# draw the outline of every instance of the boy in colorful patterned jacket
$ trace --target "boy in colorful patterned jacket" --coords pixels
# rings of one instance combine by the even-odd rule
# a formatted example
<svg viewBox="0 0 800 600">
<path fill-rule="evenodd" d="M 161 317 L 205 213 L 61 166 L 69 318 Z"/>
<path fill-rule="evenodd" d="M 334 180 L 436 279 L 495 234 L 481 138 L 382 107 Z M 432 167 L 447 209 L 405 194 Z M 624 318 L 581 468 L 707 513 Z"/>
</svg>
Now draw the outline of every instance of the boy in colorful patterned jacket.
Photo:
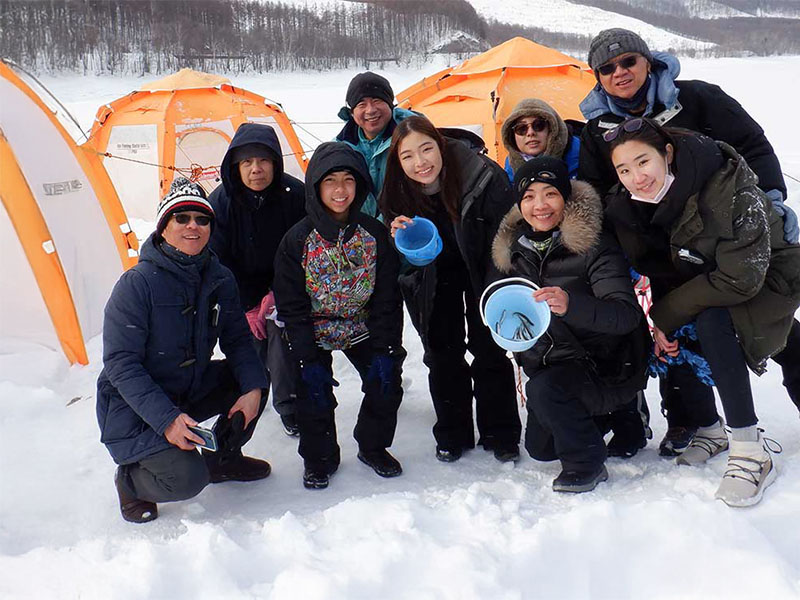
<svg viewBox="0 0 800 600">
<path fill-rule="evenodd" d="M 317 148 L 308 166 L 306 177 L 306 217 L 290 229 L 281 242 L 275 261 L 274 291 L 279 319 L 285 323 L 292 359 L 299 372 L 297 419 L 300 432 L 299 452 L 304 461 L 303 485 L 310 489 L 325 488 L 340 462 L 334 415 L 336 403 L 332 388 L 339 385 L 332 374 L 332 350 L 341 350 L 360 374 L 364 394 L 354 432 L 359 447 L 358 458 L 384 478 L 402 474 L 401 464 L 386 450 L 393 440 L 402 393 L 402 364 L 406 354 L 402 346 L 403 312 L 398 282 L 399 260 L 384 225 L 358 210 L 371 191 L 370 177 L 363 157 L 343 142 L 327 142 Z"/>
</svg>

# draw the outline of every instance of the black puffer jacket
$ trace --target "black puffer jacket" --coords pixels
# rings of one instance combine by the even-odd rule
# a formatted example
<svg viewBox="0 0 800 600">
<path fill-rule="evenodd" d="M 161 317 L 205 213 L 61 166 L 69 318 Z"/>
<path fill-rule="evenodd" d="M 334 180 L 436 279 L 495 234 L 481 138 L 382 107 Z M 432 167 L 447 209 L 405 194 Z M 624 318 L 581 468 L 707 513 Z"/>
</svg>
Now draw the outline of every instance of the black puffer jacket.
<svg viewBox="0 0 800 600">
<path fill-rule="evenodd" d="M 663 105 L 657 102 L 650 117 L 665 126 L 686 129 L 704 134 L 715 140 L 726 142 L 745 158 L 748 164 L 758 177 L 758 186 L 765 191 L 777 189 L 786 197 L 786 187 L 777 157 L 763 130 L 736 100 L 727 95 L 719 86 L 702 81 L 691 80 L 683 81 L 678 80 L 673 82 L 679 91 L 677 107 L 667 111 Z M 604 133 L 625 119 L 610 112 L 601 116 L 590 119 L 582 130 L 578 178 L 589 182 L 603 195 L 618 181 L 611 161 L 607 144 L 602 137 Z"/>
<path fill-rule="evenodd" d="M 602 232 L 602 207 L 597 193 L 585 182 L 576 181 L 572 183 L 573 192 L 565 205 L 564 217 L 559 229 L 554 232 L 550 247 L 544 252 L 538 251 L 524 235 L 532 230 L 524 220 L 518 207 L 514 206 L 504 218 L 493 244 L 492 253 L 493 263 L 499 274 L 492 278 L 516 276 L 523 277 L 540 286 L 559 286 L 569 294 L 568 312 L 562 317 L 552 316 L 550 328 L 531 349 L 517 355 L 518 362 L 529 372 L 560 362 L 584 358 L 581 351 L 571 340 L 570 331 L 598 368 L 600 375 L 622 368 L 614 362 L 621 360 L 625 346 L 631 344 L 632 337 L 641 333 L 643 314 L 635 298 L 626 259 L 611 235 Z M 637 373 L 636 382 L 630 382 L 630 394 L 636 393 L 643 379 L 642 373 Z"/>
<path fill-rule="evenodd" d="M 283 171 L 284 165 L 278 138 L 270 126 L 246 122 L 239 127 L 222 162 L 221 169 L 222 185 L 216 188 L 208 198 L 216 213 L 215 225 L 210 244 L 222 263 L 232 271 L 239 287 L 243 309 L 248 310 L 259 304 L 261 300 L 271 289 L 274 275 L 273 262 L 281 239 L 292 226 L 305 216 L 303 183 Z M 242 183 L 237 164 L 230 159 L 237 148 L 254 143 L 266 146 L 273 155 L 274 174 L 272 184 L 261 192 L 253 192 Z"/>
<path fill-rule="evenodd" d="M 485 155 L 477 153 L 461 141 L 446 138 L 448 146 L 453 152 L 455 167 L 459 169 L 462 183 L 462 195 L 460 207 L 460 219 L 454 225 L 457 250 L 464 262 L 475 297 L 479 297 L 485 286 L 491 265 L 491 245 L 503 217 L 514 204 L 512 188 L 505 171 Z M 432 311 L 436 285 L 437 260 L 424 267 L 413 269 L 401 277 L 401 287 L 413 322 L 423 341 L 427 335 L 429 318 Z"/>
<path fill-rule="evenodd" d="M 365 161 L 359 153 L 343 142 L 326 142 L 317 148 L 306 172 L 306 217 L 289 230 L 281 242 L 275 262 L 274 290 L 279 319 L 285 322 L 291 351 L 296 360 L 306 364 L 317 359 L 318 349 L 345 349 L 368 338 L 376 352 L 393 353 L 402 343 L 402 303 L 398 285 L 399 259 L 384 225 L 377 220 L 361 212 L 360 208 L 372 189 Z M 318 187 L 324 176 L 332 170 L 348 170 L 355 175 L 357 183 L 356 197 L 350 207 L 347 222 L 341 225 L 327 213 L 318 196 Z"/>
</svg>

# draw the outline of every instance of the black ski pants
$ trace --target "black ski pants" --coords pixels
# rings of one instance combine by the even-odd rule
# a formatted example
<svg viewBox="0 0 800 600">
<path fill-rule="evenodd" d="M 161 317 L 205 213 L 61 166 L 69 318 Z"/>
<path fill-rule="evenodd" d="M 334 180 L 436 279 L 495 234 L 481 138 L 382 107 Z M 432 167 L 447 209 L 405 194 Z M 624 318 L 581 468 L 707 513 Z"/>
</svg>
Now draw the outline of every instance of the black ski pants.
<svg viewBox="0 0 800 600">
<path fill-rule="evenodd" d="M 526 430 L 526 448 L 534 459 L 549 460 L 554 457 L 544 441 L 548 430 L 552 435 L 555 454 L 561 462 L 563 470 L 594 471 L 606 460 L 607 452 L 602 433 L 591 413 L 590 407 L 602 405 L 602 392 L 599 382 L 591 375 L 584 362 L 570 361 L 542 368 L 528 374 L 529 378 L 526 388 L 528 399 L 528 426 Z"/>
<path fill-rule="evenodd" d="M 363 396 L 353 435 L 362 451 L 370 451 L 388 448 L 392 444 L 397 424 L 397 413 L 402 400 L 402 366 L 407 352 L 401 348 L 391 355 L 394 360 L 392 376 L 388 389 L 384 390 L 380 378 L 368 376 L 374 354 L 368 339 L 342 352 L 359 373 L 362 383 L 361 389 Z M 338 444 L 334 413 L 337 404 L 331 385 L 327 390 L 330 397 L 330 407 L 322 412 L 312 405 L 305 383 L 298 377 L 296 413 L 300 435 L 298 452 L 304 459 L 305 467 L 333 472 L 340 463 L 340 448 Z M 320 350 L 319 354 L 322 365 L 332 374 L 332 352 Z M 299 375 L 299 364 L 295 366 Z"/>
<path fill-rule="evenodd" d="M 436 286 L 427 334 L 422 336 L 424 348 L 423 360 L 429 371 L 429 386 L 437 419 L 433 432 L 438 447 L 448 449 L 473 448 L 475 444 L 472 404 L 474 396 L 479 442 L 487 449 L 519 444 L 521 427 L 517 405 L 513 367 L 504 350 L 495 344 L 488 329 L 482 322 L 467 270 L 463 268 L 437 269 Z M 467 350 L 473 356 L 472 363 L 468 363 L 465 356 Z"/>
</svg>

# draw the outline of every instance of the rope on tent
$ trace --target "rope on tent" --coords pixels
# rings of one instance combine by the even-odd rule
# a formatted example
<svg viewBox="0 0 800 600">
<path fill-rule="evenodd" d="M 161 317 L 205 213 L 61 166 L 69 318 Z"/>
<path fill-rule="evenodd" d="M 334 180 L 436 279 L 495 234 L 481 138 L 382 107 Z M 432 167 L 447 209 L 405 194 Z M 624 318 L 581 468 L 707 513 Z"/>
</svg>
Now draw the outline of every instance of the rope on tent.
<svg viewBox="0 0 800 600">
<path fill-rule="evenodd" d="M 308 130 L 303 127 L 299 123 L 292 121 L 290 121 L 293 127 L 296 127 L 300 129 L 312 137 L 320 143 L 323 143 L 324 141 Z"/>
<path fill-rule="evenodd" d="M 790 178 L 791 179 L 796 182 L 800 183 L 800 179 L 795 178 L 795 177 L 787 173 L 783 172 L 782 174 L 786 177 Z"/>
<path fill-rule="evenodd" d="M 198 181 L 203 174 L 213 170 L 219 175 L 219 171 L 222 165 L 212 165 L 204 166 L 198 163 L 193 163 L 188 167 L 178 167 L 171 165 L 164 165 L 157 163 L 115 155 L 109 152 L 105 152 L 93 151 L 99 156 L 132 162 L 143 165 L 161 168 L 177 172 L 193 181 Z M 303 151 L 297 152 L 282 153 L 281 157 L 299 156 L 303 156 L 307 153 Z"/>
</svg>

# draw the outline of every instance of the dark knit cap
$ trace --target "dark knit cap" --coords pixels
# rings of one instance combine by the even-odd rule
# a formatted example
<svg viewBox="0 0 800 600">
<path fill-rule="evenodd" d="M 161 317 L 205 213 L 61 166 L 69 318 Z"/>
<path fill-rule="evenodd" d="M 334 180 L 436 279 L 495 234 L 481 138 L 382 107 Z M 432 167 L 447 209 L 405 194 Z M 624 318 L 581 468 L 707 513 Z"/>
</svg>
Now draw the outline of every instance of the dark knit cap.
<svg viewBox="0 0 800 600">
<path fill-rule="evenodd" d="M 171 216 L 176 213 L 188 211 L 196 211 L 206 214 L 212 218 L 212 225 L 215 215 L 212 206 L 208 201 L 204 189 L 199 185 L 183 177 L 178 177 L 172 183 L 169 191 L 160 202 L 158 209 L 156 231 L 158 235 L 162 234 Z"/>
<path fill-rule="evenodd" d="M 540 155 L 525 162 L 514 174 L 514 189 L 518 206 L 525 192 L 532 183 L 540 182 L 552 185 L 558 190 L 566 203 L 570 198 L 572 189 L 567 165 L 561 159 L 549 156 Z"/>
<path fill-rule="evenodd" d="M 256 143 L 250 143 L 238 147 L 233 150 L 230 159 L 232 164 L 236 164 L 244 160 L 255 158 L 265 158 L 274 162 L 277 158 L 272 150 L 264 144 Z"/>
<path fill-rule="evenodd" d="M 368 97 L 376 98 L 384 101 L 392 108 L 394 104 L 394 93 L 388 80 L 380 75 L 368 71 L 357 75 L 350 81 L 346 95 L 346 103 L 350 109 L 354 108 L 363 98 Z"/>
<path fill-rule="evenodd" d="M 644 40 L 635 32 L 621 28 L 614 28 L 601 31 L 595 36 L 591 42 L 588 57 L 588 62 L 591 68 L 597 73 L 597 69 L 612 59 L 624 53 L 633 52 L 641 54 L 651 63 L 653 62 L 652 54 Z"/>
</svg>

